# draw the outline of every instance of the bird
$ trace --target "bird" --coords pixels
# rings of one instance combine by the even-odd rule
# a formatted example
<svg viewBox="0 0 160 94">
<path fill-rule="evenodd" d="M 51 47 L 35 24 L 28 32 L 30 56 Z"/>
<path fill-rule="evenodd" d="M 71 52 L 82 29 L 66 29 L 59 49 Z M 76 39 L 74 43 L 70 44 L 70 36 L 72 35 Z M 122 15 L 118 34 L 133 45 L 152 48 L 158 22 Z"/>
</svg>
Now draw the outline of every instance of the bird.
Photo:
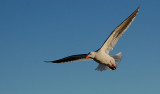
<svg viewBox="0 0 160 94">
<path fill-rule="evenodd" d="M 114 47 L 120 38 L 126 31 L 133 21 L 138 13 L 140 6 L 138 6 L 136 10 L 128 17 L 119 25 L 117 26 L 105 41 L 103 44 L 98 50 L 90 52 L 87 54 L 82 54 L 67 56 L 69 57 L 64 57 L 64 58 L 53 61 L 46 61 L 44 62 L 57 63 L 64 63 L 69 62 L 80 61 L 93 60 L 98 63 L 98 65 L 96 69 L 95 70 L 99 71 L 112 70 L 116 70 L 118 65 L 122 58 L 122 53 L 120 52 L 114 55 L 109 56 L 109 52 L 113 50 Z"/>
</svg>

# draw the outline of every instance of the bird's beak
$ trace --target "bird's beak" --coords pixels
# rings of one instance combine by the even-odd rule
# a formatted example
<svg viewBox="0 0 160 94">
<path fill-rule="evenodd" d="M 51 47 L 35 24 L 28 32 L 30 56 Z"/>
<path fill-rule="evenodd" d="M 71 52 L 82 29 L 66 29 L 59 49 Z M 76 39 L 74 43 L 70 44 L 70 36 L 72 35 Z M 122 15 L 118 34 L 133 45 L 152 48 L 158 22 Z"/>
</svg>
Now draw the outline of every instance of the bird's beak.
<svg viewBox="0 0 160 94">
<path fill-rule="evenodd" d="M 115 71 L 116 67 L 117 69 L 116 65 L 112 64 L 112 65 Z"/>
<path fill-rule="evenodd" d="M 90 56 L 86 56 L 86 60 L 88 57 Z"/>
</svg>

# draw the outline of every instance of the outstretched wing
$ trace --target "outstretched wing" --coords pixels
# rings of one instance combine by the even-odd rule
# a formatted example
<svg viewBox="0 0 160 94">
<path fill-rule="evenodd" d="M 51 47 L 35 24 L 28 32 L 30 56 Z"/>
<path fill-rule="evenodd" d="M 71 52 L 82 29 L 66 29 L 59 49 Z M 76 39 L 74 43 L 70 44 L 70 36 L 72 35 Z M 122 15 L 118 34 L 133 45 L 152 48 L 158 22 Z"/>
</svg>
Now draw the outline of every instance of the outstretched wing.
<svg viewBox="0 0 160 94">
<path fill-rule="evenodd" d="M 58 60 L 52 61 L 45 61 L 45 62 L 58 63 L 63 63 L 77 61 L 87 60 L 91 60 L 93 59 L 89 58 L 86 59 L 87 54 L 81 54 L 77 55 L 74 55 L 63 58 Z"/>
<path fill-rule="evenodd" d="M 109 51 L 111 51 L 118 41 L 119 39 L 124 33 L 130 25 L 136 16 L 138 12 L 140 7 L 139 7 L 125 20 L 112 32 L 108 38 L 104 43 L 100 49 L 101 50 L 106 51 L 104 52 L 109 53 Z"/>
</svg>

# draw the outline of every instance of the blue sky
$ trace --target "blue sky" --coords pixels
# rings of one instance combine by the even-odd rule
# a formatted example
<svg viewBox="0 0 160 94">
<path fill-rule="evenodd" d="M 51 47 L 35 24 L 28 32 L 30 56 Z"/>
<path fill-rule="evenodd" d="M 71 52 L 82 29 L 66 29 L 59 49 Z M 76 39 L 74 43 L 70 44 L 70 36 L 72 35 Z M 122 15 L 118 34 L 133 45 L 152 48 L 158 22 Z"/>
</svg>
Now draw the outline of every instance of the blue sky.
<svg viewBox="0 0 160 94">
<path fill-rule="evenodd" d="M 0 0 L 0 44 L 1 42 L 0 51 L 0 94 L 118 94 L 159 94 L 160 80 L 160 58 L 160 49 L 160 36 L 159 23 L 160 11 L 159 0 L 142 0 L 144 1 L 136 0 Z M 113 30 L 117 26 L 135 10 L 141 2 L 141 7 L 139 13 L 131 26 L 119 41 L 114 49 L 110 54 L 112 55 L 122 51 L 123 57 L 116 71 L 107 71 L 101 72 L 93 70 L 99 65 L 95 61 L 78 62 L 63 64 L 51 64 L 45 63 L 42 61 L 51 60 L 55 60 L 70 55 L 87 53 L 90 51 L 94 51 L 98 49 Z"/>
</svg>

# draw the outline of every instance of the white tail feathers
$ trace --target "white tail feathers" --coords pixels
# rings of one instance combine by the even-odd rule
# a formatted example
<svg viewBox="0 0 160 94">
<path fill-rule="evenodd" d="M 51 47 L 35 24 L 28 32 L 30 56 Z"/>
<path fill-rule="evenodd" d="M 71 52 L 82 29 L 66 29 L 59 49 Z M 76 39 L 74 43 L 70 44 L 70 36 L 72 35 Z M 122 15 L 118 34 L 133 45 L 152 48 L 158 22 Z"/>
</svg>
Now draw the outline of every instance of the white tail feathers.
<svg viewBox="0 0 160 94">
<path fill-rule="evenodd" d="M 121 60 L 122 56 L 122 53 L 121 52 L 115 55 L 110 56 L 113 57 L 115 61 L 116 65 L 117 66 Z"/>
</svg>

